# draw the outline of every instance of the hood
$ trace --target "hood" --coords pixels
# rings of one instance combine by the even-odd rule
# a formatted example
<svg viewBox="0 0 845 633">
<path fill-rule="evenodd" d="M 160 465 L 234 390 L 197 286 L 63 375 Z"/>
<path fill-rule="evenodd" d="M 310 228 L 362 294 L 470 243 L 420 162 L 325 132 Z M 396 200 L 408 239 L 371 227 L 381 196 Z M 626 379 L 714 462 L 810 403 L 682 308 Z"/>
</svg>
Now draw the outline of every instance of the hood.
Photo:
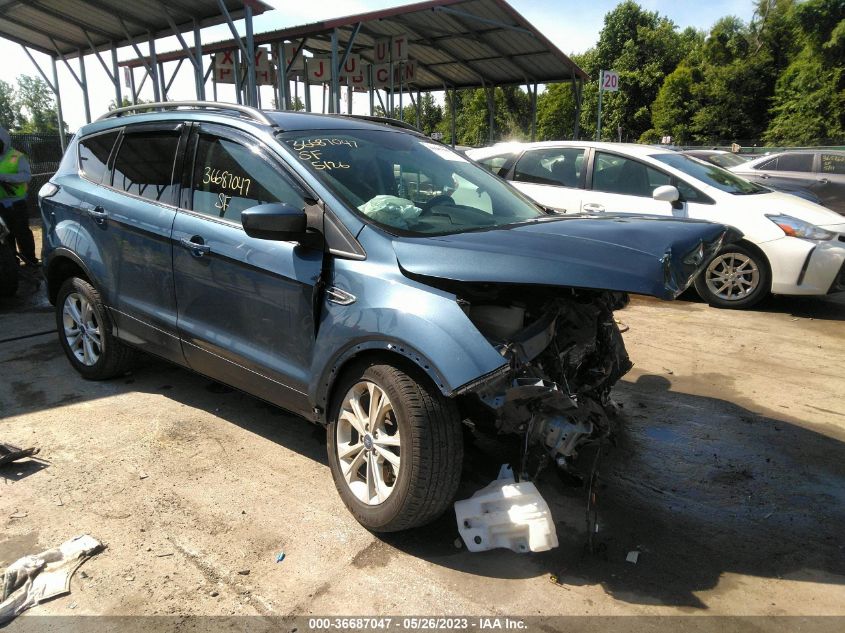
<svg viewBox="0 0 845 633">
<path fill-rule="evenodd" d="M 424 238 L 395 238 L 394 248 L 400 267 L 411 277 L 447 279 L 460 282 L 501 283 L 587 288 L 628 292 L 672 299 L 685 290 L 703 266 L 725 241 L 734 241 L 740 237 L 738 232 L 723 225 L 708 222 L 651 217 L 608 216 L 599 218 L 543 218 L 533 222 L 495 229 Z"/>
<path fill-rule="evenodd" d="M 773 190 L 771 193 L 743 196 L 737 196 L 737 202 L 741 202 L 746 209 L 758 211 L 772 215 L 782 214 L 791 216 L 819 226 L 840 224 L 844 221 L 843 216 L 827 208 L 792 194 Z"/>
</svg>

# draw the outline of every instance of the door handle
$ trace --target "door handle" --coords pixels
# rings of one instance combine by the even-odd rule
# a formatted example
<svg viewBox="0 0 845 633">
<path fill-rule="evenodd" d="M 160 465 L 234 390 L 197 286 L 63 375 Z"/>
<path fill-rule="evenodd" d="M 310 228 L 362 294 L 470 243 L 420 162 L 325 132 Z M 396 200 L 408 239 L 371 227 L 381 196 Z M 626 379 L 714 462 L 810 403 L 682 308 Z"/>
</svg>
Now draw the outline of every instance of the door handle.
<svg viewBox="0 0 845 633">
<path fill-rule="evenodd" d="M 825 185 L 830 183 L 830 180 L 827 178 L 822 178 L 817 181 L 821 184 L 825 184 Z"/>
<path fill-rule="evenodd" d="M 769 175 L 764 173 L 765 174 L 761 174 L 760 177 L 762 179 L 769 179 L 770 177 Z"/>
<path fill-rule="evenodd" d="M 583 204 L 583 209 L 587 211 L 604 212 L 606 208 L 602 205 L 594 203 Z"/>
<path fill-rule="evenodd" d="M 194 257 L 202 257 L 211 250 L 209 246 L 205 244 L 203 238 L 200 236 L 194 236 L 191 238 L 180 238 L 180 244 L 189 250 Z"/>
<path fill-rule="evenodd" d="M 102 206 L 97 206 L 87 210 L 87 214 L 93 219 L 96 224 L 101 225 L 105 225 L 108 215 Z"/>
</svg>

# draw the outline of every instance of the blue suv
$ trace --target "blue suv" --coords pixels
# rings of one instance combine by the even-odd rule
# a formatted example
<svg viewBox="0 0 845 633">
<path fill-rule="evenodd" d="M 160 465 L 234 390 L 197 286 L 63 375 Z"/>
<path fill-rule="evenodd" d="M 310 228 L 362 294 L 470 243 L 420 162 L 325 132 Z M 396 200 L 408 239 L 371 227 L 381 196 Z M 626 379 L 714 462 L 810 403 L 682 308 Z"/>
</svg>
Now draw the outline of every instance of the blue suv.
<svg viewBox="0 0 845 633">
<path fill-rule="evenodd" d="M 395 531 L 431 522 L 452 503 L 461 476 L 464 425 L 483 433 L 513 436 L 515 472 L 527 479 L 547 464 L 576 472 L 578 448 L 609 433 L 610 388 L 631 366 L 612 312 L 625 304 L 629 291 L 670 299 L 681 293 L 731 232 L 722 225 L 658 218 L 576 218 L 552 214 L 459 153 L 393 120 L 257 110 L 232 104 L 185 102 L 120 108 L 79 130 L 55 175 L 39 194 L 44 226 L 43 257 L 50 301 L 55 305 L 60 341 L 72 366 L 86 379 L 107 379 L 127 372 L 137 352 L 146 352 L 188 368 L 326 426 L 329 466 L 342 499 L 361 524 L 374 531 Z"/>
</svg>

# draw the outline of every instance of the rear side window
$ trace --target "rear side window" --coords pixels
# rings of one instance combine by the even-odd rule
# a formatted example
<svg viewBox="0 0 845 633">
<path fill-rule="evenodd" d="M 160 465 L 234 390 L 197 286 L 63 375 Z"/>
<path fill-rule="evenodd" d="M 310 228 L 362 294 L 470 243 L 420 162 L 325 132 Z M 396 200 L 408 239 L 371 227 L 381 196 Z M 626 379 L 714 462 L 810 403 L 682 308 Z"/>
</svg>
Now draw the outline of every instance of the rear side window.
<svg viewBox="0 0 845 633">
<path fill-rule="evenodd" d="M 298 208 L 305 208 L 304 197 L 300 188 L 266 158 L 238 142 L 212 135 L 202 134 L 198 140 L 193 172 L 192 209 L 200 213 L 241 223 L 240 215 L 243 210 L 265 203 L 283 202 Z"/>
<path fill-rule="evenodd" d="M 598 152 L 594 162 L 592 186 L 593 190 L 611 193 L 644 197 L 651 197 L 654 189 L 660 186 L 671 184 L 671 177 L 638 161 L 620 156 Z"/>
<path fill-rule="evenodd" d="M 514 176 L 514 181 L 569 187 L 577 187 L 580 181 L 584 157 L 584 150 L 576 148 L 551 148 L 547 149 L 526 151 L 515 167 Z"/>
<path fill-rule="evenodd" d="M 777 157 L 775 165 L 767 167 L 767 169 L 777 171 L 813 172 L 814 154 L 809 154 L 789 153 Z"/>
<path fill-rule="evenodd" d="M 829 174 L 845 174 L 845 154 L 821 154 L 821 172 Z"/>
<path fill-rule="evenodd" d="M 108 160 L 113 146 L 118 135 L 118 130 L 93 136 L 83 139 L 78 143 L 79 161 L 79 169 L 87 180 L 99 184 L 103 181 L 103 177 L 106 172 Z"/>
<path fill-rule="evenodd" d="M 175 159 L 180 133 L 176 131 L 159 132 L 155 131 L 134 133 L 127 131 L 124 135 L 115 160 L 112 179 L 112 186 L 128 193 L 158 202 L 173 204 L 174 182 L 173 176 Z"/>
</svg>

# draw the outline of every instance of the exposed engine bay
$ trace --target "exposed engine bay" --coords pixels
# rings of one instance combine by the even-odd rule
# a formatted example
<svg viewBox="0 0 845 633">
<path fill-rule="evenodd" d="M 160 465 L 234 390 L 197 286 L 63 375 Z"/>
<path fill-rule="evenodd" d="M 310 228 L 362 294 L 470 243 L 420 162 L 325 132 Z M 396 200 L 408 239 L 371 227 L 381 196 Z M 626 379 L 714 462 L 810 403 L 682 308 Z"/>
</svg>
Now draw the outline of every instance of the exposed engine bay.
<svg viewBox="0 0 845 633">
<path fill-rule="evenodd" d="M 471 387 L 460 399 L 464 410 L 475 423 L 499 434 L 517 434 L 522 440 L 518 477 L 523 480 L 532 480 L 551 462 L 578 482 L 580 477 L 574 464 L 580 447 L 587 443 L 607 438 L 611 432 L 611 419 L 616 406 L 610 398 L 611 387 L 632 368 L 613 312 L 627 305 L 628 297 L 626 293 L 538 287 L 513 287 L 498 285 L 474 285 L 469 289 L 464 285 L 461 290 L 459 302 L 469 318 L 509 363 L 506 369 Z"/>
</svg>

